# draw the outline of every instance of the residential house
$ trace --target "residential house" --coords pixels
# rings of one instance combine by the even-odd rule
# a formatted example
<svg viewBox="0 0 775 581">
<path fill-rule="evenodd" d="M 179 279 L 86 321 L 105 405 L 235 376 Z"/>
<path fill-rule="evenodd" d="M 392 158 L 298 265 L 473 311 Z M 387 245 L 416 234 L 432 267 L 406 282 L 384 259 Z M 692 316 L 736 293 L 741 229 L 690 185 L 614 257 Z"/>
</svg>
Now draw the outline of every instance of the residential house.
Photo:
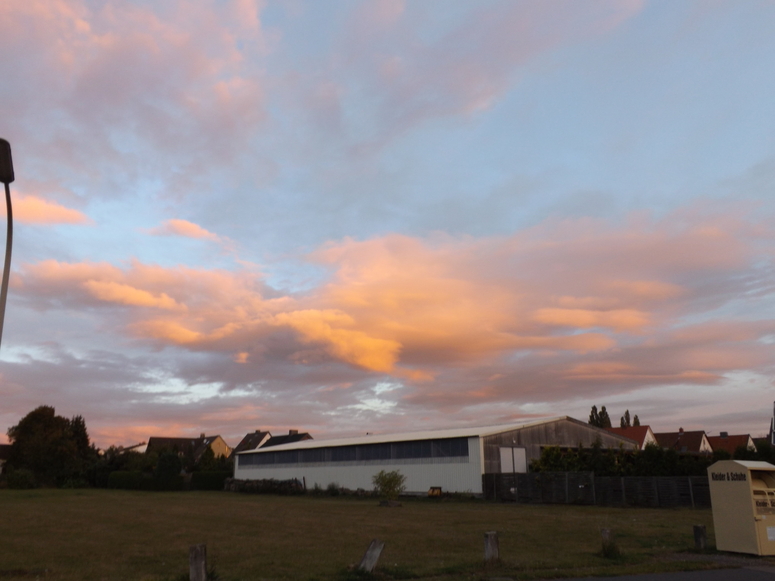
<svg viewBox="0 0 775 581">
<path fill-rule="evenodd" d="M 222 456 L 229 457 L 231 450 L 220 435 L 212 436 L 206 436 L 202 433 L 199 438 L 180 438 L 158 437 L 150 437 L 148 441 L 146 453 L 158 452 L 167 449 L 175 451 L 180 455 L 192 458 L 194 462 L 198 462 L 204 452 L 208 449 L 212 450 L 216 458 Z"/>
<path fill-rule="evenodd" d="M 312 436 L 308 433 L 301 433 L 297 430 L 291 429 L 287 435 L 275 436 L 270 437 L 261 447 L 263 448 L 295 443 L 307 440 L 313 440 Z"/>
<path fill-rule="evenodd" d="M 665 449 L 672 449 L 678 452 L 700 454 L 712 454 L 713 450 L 704 431 L 685 431 L 680 427 L 678 432 L 662 433 L 654 433 L 659 446 Z"/>
<path fill-rule="evenodd" d="M 246 434 L 243 438 L 232 451 L 232 455 L 240 452 L 258 449 L 263 445 L 272 437 L 270 432 L 266 431 L 256 430 L 256 431 Z"/>
<path fill-rule="evenodd" d="M 754 452 L 756 451 L 756 446 L 750 434 L 730 435 L 726 432 L 720 432 L 720 436 L 708 436 L 708 440 L 714 451 L 721 450 L 725 450 L 732 456 L 739 447 L 744 447 Z"/>
<path fill-rule="evenodd" d="M 606 428 L 607 431 L 638 442 L 639 449 L 643 450 L 648 445 L 659 445 L 657 440 L 650 426 L 632 426 L 630 427 Z"/>
</svg>

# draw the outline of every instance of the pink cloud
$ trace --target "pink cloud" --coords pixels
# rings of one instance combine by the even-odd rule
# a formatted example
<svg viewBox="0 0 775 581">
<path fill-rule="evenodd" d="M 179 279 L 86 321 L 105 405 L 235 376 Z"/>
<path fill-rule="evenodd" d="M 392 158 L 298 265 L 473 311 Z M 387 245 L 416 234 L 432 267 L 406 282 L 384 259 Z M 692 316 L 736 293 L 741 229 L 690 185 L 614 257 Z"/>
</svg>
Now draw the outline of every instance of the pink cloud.
<svg viewBox="0 0 775 581">
<path fill-rule="evenodd" d="M 513 405 L 521 401 L 598 397 L 602 394 L 676 385 L 715 386 L 740 372 L 766 374 L 773 361 L 767 337 L 775 336 L 775 321 L 729 316 L 724 309 L 739 299 L 739 280 L 748 280 L 750 291 L 773 284 L 760 266 L 772 245 L 753 234 L 759 221 L 726 212 L 687 219 L 685 210 L 658 220 L 637 217 L 617 226 L 583 219 L 543 224 L 511 236 L 486 238 L 436 236 L 426 239 L 392 235 L 361 241 L 347 239 L 326 245 L 306 258 L 330 271 L 323 283 L 303 293 L 283 294 L 266 287 L 256 271 L 170 268 L 136 262 L 124 265 L 46 261 L 21 267 L 14 277 L 14 287 L 33 306 L 44 309 L 77 308 L 82 312 L 109 313 L 113 331 L 140 344 L 208 357 L 207 367 L 188 371 L 194 382 L 222 382 L 238 390 L 259 376 L 280 387 L 267 388 L 272 393 L 299 393 L 345 384 L 352 387 L 322 391 L 319 405 L 329 410 L 362 405 L 362 383 L 379 377 L 403 386 L 385 396 L 401 413 L 412 414 L 431 406 L 452 417 L 475 401 L 480 405 Z M 316 413 L 311 409 L 305 416 L 311 423 Z"/>
<path fill-rule="evenodd" d="M 92 224 L 93 222 L 88 216 L 81 212 L 33 195 L 21 195 L 17 196 L 12 193 L 12 207 L 14 220 L 22 223 L 33 224 Z M 0 216 L 6 216 L 6 208 L 4 202 L 0 206 Z"/>
<path fill-rule="evenodd" d="M 161 225 L 155 228 L 148 230 L 150 234 L 158 236 L 179 236 L 199 239 L 203 239 L 218 242 L 221 240 L 219 236 L 210 232 L 198 225 L 189 221 L 180 219 L 171 219 L 166 221 Z"/>
</svg>

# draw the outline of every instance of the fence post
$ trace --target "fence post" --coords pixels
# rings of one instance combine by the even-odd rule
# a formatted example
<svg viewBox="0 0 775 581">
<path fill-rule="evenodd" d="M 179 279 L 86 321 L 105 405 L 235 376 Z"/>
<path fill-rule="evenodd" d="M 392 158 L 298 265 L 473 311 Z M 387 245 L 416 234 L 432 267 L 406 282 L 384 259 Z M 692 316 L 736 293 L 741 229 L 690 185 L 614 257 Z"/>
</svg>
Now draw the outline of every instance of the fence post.
<svg viewBox="0 0 775 581">
<path fill-rule="evenodd" d="M 484 532 L 484 559 L 486 564 L 493 564 L 499 560 L 499 548 L 498 533 L 495 531 Z"/>
<path fill-rule="evenodd" d="M 594 471 L 593 473 L 592 471 L 592 478 L 591 476 L 592 485 L 592 489 L 593 505 L 597 505 L 596 498 L 595 476 L 595 475 Z"/>
<path fill-rule="evenodd" d="M 625 477 L 622 476 L 621 479 L 622 499 L 622 505 L 627 506 L 626 494 L 625 485 Z"/>
<path fill-rule="evenodd" d="M 691 502 L 691 505 L 693 509 L 695 508 L 695 504 L 693 492 L 693 486 L 692 477 L 688 475 L 689 486 L 689 490 Z"/>
<path fill-rule="evenodd" d="M 698 551 L 705 551 L 707 544 L 706 525 L 694 525 L 693 530 L 694 533 L 695 547 Z"/>
<path fill-rule="evenodd" d="M 370 544 L 359 565 L 358 569 L 371 574 L 376 565 L 378 560 L 384 547 L 385 543 L 375 538 Z"/>
<path fill-rule="evenodd" d="M 189 554 L 189 575 L 190 581 L 206 581 L 207 574 L 206 557 L 206 544 L 198 544 L 190 547 Z"/>
</svg>

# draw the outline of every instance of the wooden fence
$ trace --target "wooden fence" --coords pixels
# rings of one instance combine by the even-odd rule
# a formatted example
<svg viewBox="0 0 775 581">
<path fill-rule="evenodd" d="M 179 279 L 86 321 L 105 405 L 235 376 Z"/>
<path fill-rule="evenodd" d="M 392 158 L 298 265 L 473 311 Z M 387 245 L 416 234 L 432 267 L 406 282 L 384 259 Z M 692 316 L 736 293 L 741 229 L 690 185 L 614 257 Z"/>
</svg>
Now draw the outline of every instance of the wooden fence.
<svg viewBox="0 0 775 581">
<path fill-rule="evenodd" d="M 529 503 L 576 504 L 590 505 L 615 506 L 670 507 L 686 506 L 695 508 L 710 507 L 710 496 L 707 476 L 657 477 L 595 477 L 593 472 L 543 472 L 522 474 L 484 474 L 483 481 L 485 498 L 510 502 Z"/>
</svg>

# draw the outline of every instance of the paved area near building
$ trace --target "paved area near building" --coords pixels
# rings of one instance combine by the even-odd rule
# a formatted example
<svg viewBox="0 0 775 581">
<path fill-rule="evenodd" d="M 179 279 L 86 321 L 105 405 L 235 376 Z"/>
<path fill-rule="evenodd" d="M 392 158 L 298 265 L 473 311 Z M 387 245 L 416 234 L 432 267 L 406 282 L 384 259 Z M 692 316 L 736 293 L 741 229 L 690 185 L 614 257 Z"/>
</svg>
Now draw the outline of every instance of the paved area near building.
<svg viewBox="0 0 775 581">
<path fill-rule="evenodd" d="M 654 574 L 633 575 L 605 578 L 610 581 L 775 581 L 775 567 L 746 567 L 734 569 L 722 569 L 703 571 L 681 572 Z M 573 579 L 567 581 L 601 581 L 601 577 L 587 577 Z"/>
</svg>

